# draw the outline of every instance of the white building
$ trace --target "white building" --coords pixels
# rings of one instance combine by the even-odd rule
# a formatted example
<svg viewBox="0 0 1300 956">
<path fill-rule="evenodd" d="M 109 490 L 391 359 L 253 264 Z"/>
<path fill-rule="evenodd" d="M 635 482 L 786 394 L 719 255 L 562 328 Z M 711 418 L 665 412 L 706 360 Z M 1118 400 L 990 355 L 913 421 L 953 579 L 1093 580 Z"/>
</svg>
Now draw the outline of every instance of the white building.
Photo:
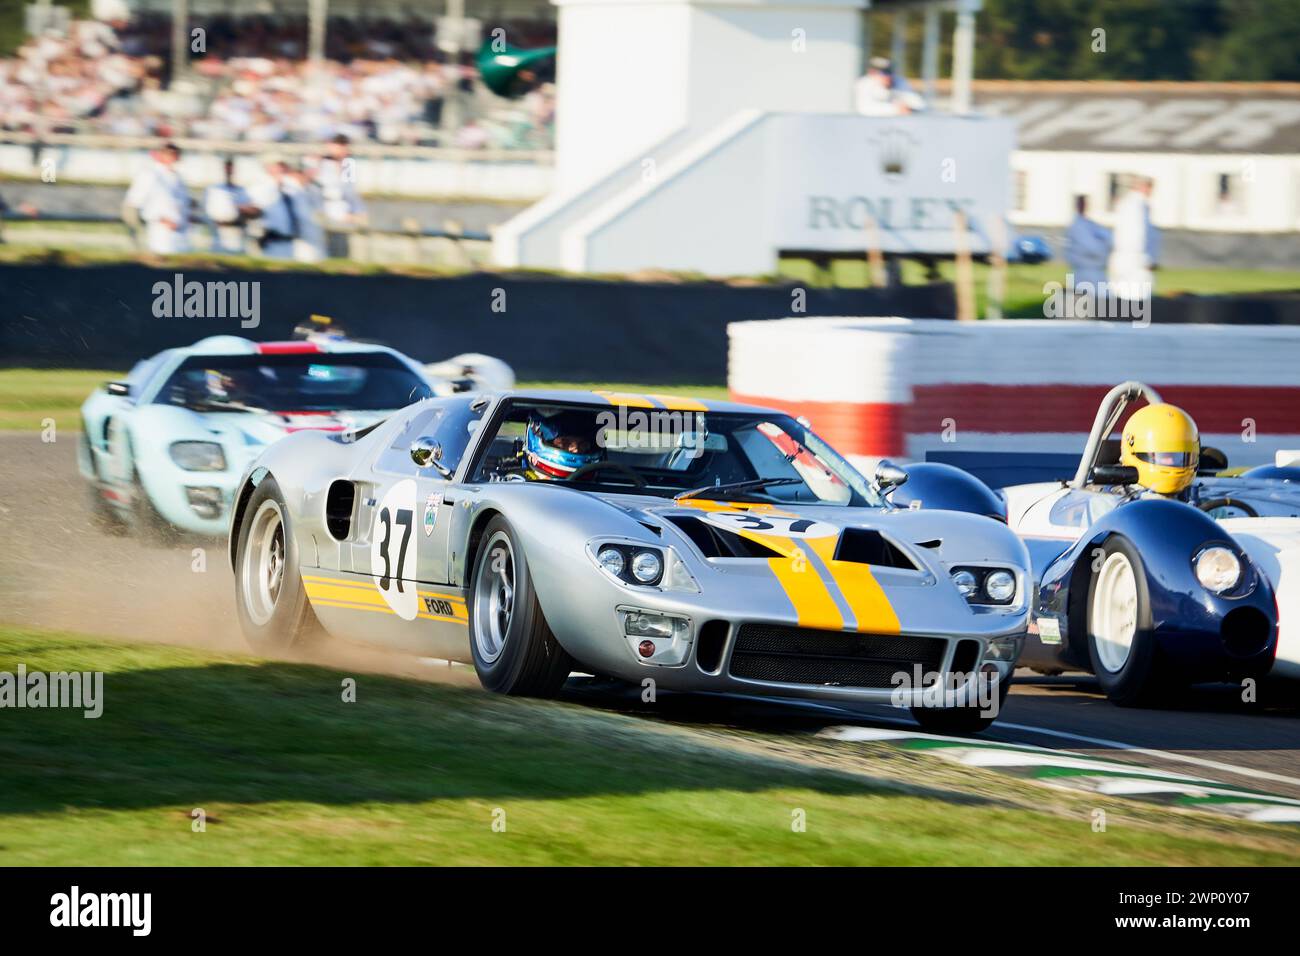
<svg viewBox="0 0 1300 956">
<path fill-rule="evenodd" d="M 1090 214 L 1105 225 L 1132 175 L 1151 176 L 1156 182 L 1151 212 L 1155 224 L 1188 242 L 1213 237 L 1221 249 L 1251 250 L 1250 261 L 1294 268 L 1300 245 L 1300 84 L 1254 84 L 976 81 L 974 97 L 977 110 L 1016 120 L 1018 149 L 1012 156 L 1012 221 L 1028 231 L 1064 228 L 1073 217 L 1075 196 L 1087 196 Z"/>
<path fill-rule="evenodd" d="M 937 74 L 941 13 L 953 13 L 953 112 L 878 117 L 853 113 L 853 86 L 863 73 L 866 0 L 553 0 L 558 9 L 556 181 L 549 197 L 500 227 L 493 247 L 497 264 L 599 272 L 660 268 L 729 275 L 772 272 L 783 252 L 857 253 L 873 244 L 886 253 L 950 254 L 963 243 L 978 255 L 1001 243 L 1008 194 L 1012 123 L 970 114 L 965 108 L 973 64 L 974 18 L 982 0 L 877 0 L 875 7 L 925 11 L 924 80 Z"/>
</svg>

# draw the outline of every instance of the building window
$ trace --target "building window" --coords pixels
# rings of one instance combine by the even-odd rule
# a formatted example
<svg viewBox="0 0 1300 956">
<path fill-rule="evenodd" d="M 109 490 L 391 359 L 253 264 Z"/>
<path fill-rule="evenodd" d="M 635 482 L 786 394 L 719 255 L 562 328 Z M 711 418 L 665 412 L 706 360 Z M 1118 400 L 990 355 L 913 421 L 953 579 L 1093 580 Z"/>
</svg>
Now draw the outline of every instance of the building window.
<svg viewBox="0 0 1300 956">
<path fill-rule="evenodd" d="M 1214 189 L 1212 197 L 1212 215 L 1220 217 L 1238 217 L 1245 213 L 1245 180 L 1241 173 L 1217 173 L 1214 178 Z"/>
</svg>

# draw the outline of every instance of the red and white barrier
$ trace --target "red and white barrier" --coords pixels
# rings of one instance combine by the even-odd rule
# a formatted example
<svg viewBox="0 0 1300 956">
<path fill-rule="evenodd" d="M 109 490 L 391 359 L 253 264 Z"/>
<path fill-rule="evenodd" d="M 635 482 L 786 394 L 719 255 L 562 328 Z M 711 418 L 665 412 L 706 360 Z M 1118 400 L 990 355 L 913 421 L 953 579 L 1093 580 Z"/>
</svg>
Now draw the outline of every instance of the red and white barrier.
<svg viewBox="0 0 1300 956">
<path fill-rule="evenodd" d="M 1234 466 L 1271 463 L 1279 449 L 1300 449 L 1300 326 L 1163 325 L 1047 320 L 958 322 L 893 318 L 807 318 L 733 323 L 729 327 L 729 387 L 734 400 L 776 407 L 808 418 L 816 431 L 860 465 L 885 457 L 921 460 L 929 450 L 1080 452 L 1102 396 L 1111 386 L 1131 378 L 1155 387 L 1165 400 L 1185 408 L 1198 423 L 1204 443 L 1223 449 Z"/>
</svg>

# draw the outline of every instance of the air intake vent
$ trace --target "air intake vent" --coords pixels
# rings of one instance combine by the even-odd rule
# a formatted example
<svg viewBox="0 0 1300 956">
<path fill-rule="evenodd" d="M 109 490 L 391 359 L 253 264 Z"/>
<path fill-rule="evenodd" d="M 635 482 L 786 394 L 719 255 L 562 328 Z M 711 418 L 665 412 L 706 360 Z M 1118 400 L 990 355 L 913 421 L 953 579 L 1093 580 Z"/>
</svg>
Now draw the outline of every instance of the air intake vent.
<svg viewBox="0 0 1300 956">
<path fill-rule="evenodd" d="M 700 628 L 696 658 L 698 667 L 706 673 L 717 673 L 721 666 L 723 654 L 730 627 L 729 622 L 722 620 L 708 620 Z"/>
<path fill-rule="evenodd" d="M 682 530 L 706 558 L 759 558 L 782 557 L 779 552 L 732 532 L 718 528 L 693 516 L 685 515 L 672 515 L 666 519 Z"/>
<path fill-rule="evenodd" d="M 923 674 L 939 670 L 947 645 L 945 639 L 904 635 L 880 635 L 826 631 L 768 624 L 746 623 L 739 627 L 729 666 L 730 675 L 737 678 L 767 682 L 836 686 L 885 688 L 898 686 L 895 677 L 899 672 L 911 676 L 919 665 Z"/>
<path fill-rule="evenodd" d="M 330 485 L 326 500 L 326 526 L 331 536 L 340 542 L 349 536 L 355 500 L 355 486 L 351 481 L 337 480 Z"/>
<path fill-rule="evenodd" d="M 909 570 L 920 570 L 905 554 L 886 539 L 878 532 L 873 530 L 849 528 L 842 533 L 835 555 L 835 560 Z"/>
</svg>

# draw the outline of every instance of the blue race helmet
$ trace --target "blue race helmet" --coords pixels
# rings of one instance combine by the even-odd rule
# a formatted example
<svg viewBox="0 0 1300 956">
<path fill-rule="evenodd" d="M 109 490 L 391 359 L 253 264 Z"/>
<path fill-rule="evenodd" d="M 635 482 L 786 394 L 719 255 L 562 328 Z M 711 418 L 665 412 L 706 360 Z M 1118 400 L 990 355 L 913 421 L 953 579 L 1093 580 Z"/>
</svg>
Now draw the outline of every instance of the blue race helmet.
<svg viewBox="0 0 1300 956">
<path fill-rule="evenodd" d="M 533 477 L 543 479 L 566 479 L 581 467 L 603 460 L 603 453 L 597 443 L 597 426 L 591 414 L 574 411 L 562 411 L 546 414 L 539 410 L 531 412 L 525 436 L 524 449 L 525 461 Z"/>
</svg>

